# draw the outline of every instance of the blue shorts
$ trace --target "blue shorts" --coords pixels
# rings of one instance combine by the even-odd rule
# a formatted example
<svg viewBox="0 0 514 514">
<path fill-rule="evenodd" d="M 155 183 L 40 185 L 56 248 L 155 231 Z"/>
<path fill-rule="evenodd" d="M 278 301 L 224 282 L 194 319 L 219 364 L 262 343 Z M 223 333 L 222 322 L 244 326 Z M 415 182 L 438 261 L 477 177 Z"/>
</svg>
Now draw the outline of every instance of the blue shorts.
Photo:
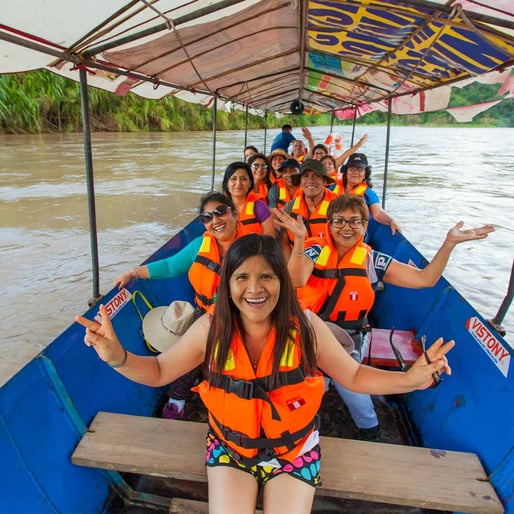
<svg viewBox="0 0 514 514">
<path fill-rule="evenodd" d="M 265 465 L 264 466 L 256 464 L 250 465 L 240 462 L 233 457 L 232 452 L 229 453 L 217 437 L 210 430 L 207 435 L 207 442 L 206 465 L 210 467 L 221 466 L 227 466 L 244 471 L 251 474 L 257 481 L 260 487 L 264 486 L 270 479 L 284 473 L 286 473 L 314 487 L 321 487 L 321 482 L 319 474 L 320 468 L 320 449 L 319 444 L 305 453 L 299 456 L 292 462 L 276 459 L 280 463 L 280 467 Z"/>
</svg>

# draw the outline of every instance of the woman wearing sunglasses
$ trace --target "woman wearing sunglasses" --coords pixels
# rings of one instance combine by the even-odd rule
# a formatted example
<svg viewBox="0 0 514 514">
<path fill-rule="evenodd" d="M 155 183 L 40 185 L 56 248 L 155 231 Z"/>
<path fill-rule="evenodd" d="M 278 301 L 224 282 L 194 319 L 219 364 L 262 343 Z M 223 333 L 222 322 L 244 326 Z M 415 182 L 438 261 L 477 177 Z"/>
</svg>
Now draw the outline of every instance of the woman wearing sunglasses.
<svg viewBox="0 0 514 514">
<path fill-rule="evenodd" d="M 261 199 L 267 203 L 267 195 L 272 185 L 271 174 L 271 168 L 267 158 L 263 153 L 258 153 L 253 155 L 249 158 L 248 163 L 251 169 L 254 181 L 254 185 L 252 191 L 257 194 L 260 195 Z"/>
<path fill-rule="evenodd" d="M 423 270 L 394 260 L 391 256 L 373 250 L 363 242 L 369 218 L 369 210 L 362 196 L 345 194 L 331 201 L 327 213 L 327 236 L 323 238 L 310 238 L 305 241 L 306 231 L 305 226 L 282 211 L 273 210 L 279 224 L 294 234 L 294 244 L 288 266 L 299 297 L 305 305 L 324 320 L 336 324 L 352 337 L 355 347 L 354 357 L 359 363 L 367 351 L 369 330 L 368 313 L 374 303 L 375 289 L 379 281 L 406 288 L 416 289 L 433 287 L 442 275 L 451 253 L 457 244 L 471 240 L 485 239 L 494 230 L 493 226 L 487 225 L 471 230 L 462 230 L 463 222 L 459 222 L 448 233 L 444 242 L 433 259 Z M 380 440 L 381 432 L 377 416 L 370 396 L 352 392 L 335 383 L 337 391 L 348 407 L 351 415 L 359 430 L 359 438 L 372 441 Z"/>
<path fill-rule="evenodd" d="M 204 224 L 206 231 L 202 236 L 195 239 L 180 251 L 171 257 L 146 264 L 127 271 L 115 279 L 115 284 L 122 288 L 132 279 L 164 279 L 176 277 L 186 272 L 194 292 L 196 308 L 196 318 L 204 313 L 215 301 L 217 288 L 219 283 L 221 263 L 229 247 L 238 236 L 238 214 L 231 199 L 222 193 L 214 192 L 202 197 L 199 208 L 200 221 Z M 190 389 L 201 375 L 201 369 L 194 369 L 171 384 L 168 392 L 169 399 L 162 412 L 162 417 L 170 419 L 181 419 L 184 414 L 185 401 L 190 397 Z"/>
<path fill-rule="evenodd" d="M 255 233 L 261 235 L 268 235 L 275 238 L 275 230 L 270 210 L 265 201 L 260 194 L 253 192 L 254 186 L 254 179 L 250 165 L 243 162 L 233 162 L 227 166 L 224 175 L 222 185 L 222 189 L 225 194 L 230 197 L 239 215 L 239 226 L 238 231 L 240 235 Z"/>
</svg>

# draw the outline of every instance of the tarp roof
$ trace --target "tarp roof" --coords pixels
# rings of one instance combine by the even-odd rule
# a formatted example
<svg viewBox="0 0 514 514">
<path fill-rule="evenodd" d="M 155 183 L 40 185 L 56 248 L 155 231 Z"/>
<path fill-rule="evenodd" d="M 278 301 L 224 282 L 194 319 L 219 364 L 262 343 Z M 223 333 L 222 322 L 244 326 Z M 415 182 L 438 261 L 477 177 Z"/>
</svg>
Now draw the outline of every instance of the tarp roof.
<svg viewBox="0 0 514 514">
<path fill-rule="evenodd" d="M 79 67 L 88 68 L 88 84 L 122 94 L 130 91 L 150 99 L 173 95 L 210 106 L 215 95 L 223 105 L 247 106 L 254 112 L 289 112 L 291 103 L 299 98 L 308 112 L 324 112 L 356 105 L 367 111 L 384 107 L 388 98 L 404 95 L 394 106 L 411 113 L 446 107 L 451 84 L 495 71 L 499 82 L 506 80 L 514 63 L 514 2 L 510 0 L 461 0 L 448 2 L 415 0 L 308 0 L 124 0 L 47 0 L 26 0 L 20 4 L 0 0 L 2 16 L 0 26 L 0 74 L 45 68 L 78 81 Z"/>
</svg>

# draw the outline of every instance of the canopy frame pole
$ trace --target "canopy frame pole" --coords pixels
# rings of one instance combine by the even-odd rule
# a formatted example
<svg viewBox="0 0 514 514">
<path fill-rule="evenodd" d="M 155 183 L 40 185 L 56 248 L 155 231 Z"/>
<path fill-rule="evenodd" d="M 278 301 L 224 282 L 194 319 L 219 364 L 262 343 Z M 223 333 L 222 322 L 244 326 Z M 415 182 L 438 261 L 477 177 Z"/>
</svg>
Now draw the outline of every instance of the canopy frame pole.
<svg viewBox="0 0 514 514">
<path fill-rule="evenodd" d="M 334 110 L 332 110 L 331 113 L 330 130 L 329 134 L 332 134 L 334 122 L 335 114 Z"/>
<path fill-rule="evenodd" d="M 245 132 L 244 143 L 244 147 L 245 149 L 248 145 L 248 129 L 249 113 L 249 109 L 248 105 L 246 105 L 245 112 Z M 244 157 L 244 153 L 243 156 L 243 160 L 245 160 Z"/>
<path fill-rule="evenodd" d="M 267 127 L 268 115 L 268 111 L 266 110 L 264 114 L 264 135 L 263 152 L 261 152 L 265 155 L 266 155 L 267 135 Z"/>
<path fill-rule="evenodd" d="M 353 147 L 354 145 L 355 130 L 356 126 L 357 112 L 357 107 L 358 106 L 354 105 L 354 113 L 352 126 L 352 130 L 350 147 Z"/>
<path fill-rule="evenodd" d="M 384 166 L 383 189 L 382 198 L 382 208 L 386 209 L 385 208 L 387 187 L 388 169 L 390 142 L 391 116 L 392 118 L 392 98 L 389 99 L 388 108 L 387 122 L 386 141 L 385 151 Z"/>
<path fill-rule="evenodd" d="M 214 191 L 215 181 L 216 154 L 217 124 L 217 97 L 214 97 L 214 101 L 212 109 L 213 109 L 212 116 L 213 145 L 212 148 L 212 170 L 211 183 L 211 187 L 210 191 Z"/>
<path fill-rule="evenodd" d="M 93 166 L 89 110 L 87 76 L 87 72 L 82 66 L 79 70 L 80 85 L 81 110 L 83 133 L 83 141 L 85 158 L 87 190 L 88 198 L 88 207 L 92 269 L 93 291 L 93 297 L 87 302 L 91 308 L 101 297 L 99 289 L 99 263 L 95 199 Z"/>
</svg>

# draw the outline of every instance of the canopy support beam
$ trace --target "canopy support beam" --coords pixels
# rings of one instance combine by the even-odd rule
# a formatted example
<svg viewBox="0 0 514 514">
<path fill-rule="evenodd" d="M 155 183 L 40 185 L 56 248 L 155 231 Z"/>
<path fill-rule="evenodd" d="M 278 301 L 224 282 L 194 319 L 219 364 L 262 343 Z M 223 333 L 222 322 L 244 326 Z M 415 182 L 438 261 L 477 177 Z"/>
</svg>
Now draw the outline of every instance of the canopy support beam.
<svg viewBox="0 0 514 514">
<path fill-rule="evenodd" d="M 95 198 L 93 166 L 89 112 L 88 97 L 87 72 L 84 68 L 80 68 L 79 72 L 80 80 L 80 86 L 81 108 L 83 132 L 83 139 L 86 170 L 86 178 L 88 197 L 88 204 L 89 220 L 93 286 L 93 296 L 88 302 L 89 306 L 93 306 L 101 297 L 99 290 L 99 264 L 98 251 L 97 232 Z"/>
<path fill-rule="evenodd" d="M 214 97 L 214 101 L 212 109 L 212 126 L 213 136 L 212 159 L 212 170 L 211 187 L 211 191 L 214 191 L 215 181 L 216 156 L 217 122 L 217 97 Z"/>
<path fill-rule="evenodd" d="M 382 194 L 382 208 L 385 209 L 386 195 L 387 188 L 388 166 L 389 155 L 390 141 L 391 117 L 392 117 L 392 98 L 390 98 L 388 104 L 387 126 L 384 165 L 383 191 Z"/>
</svg>

